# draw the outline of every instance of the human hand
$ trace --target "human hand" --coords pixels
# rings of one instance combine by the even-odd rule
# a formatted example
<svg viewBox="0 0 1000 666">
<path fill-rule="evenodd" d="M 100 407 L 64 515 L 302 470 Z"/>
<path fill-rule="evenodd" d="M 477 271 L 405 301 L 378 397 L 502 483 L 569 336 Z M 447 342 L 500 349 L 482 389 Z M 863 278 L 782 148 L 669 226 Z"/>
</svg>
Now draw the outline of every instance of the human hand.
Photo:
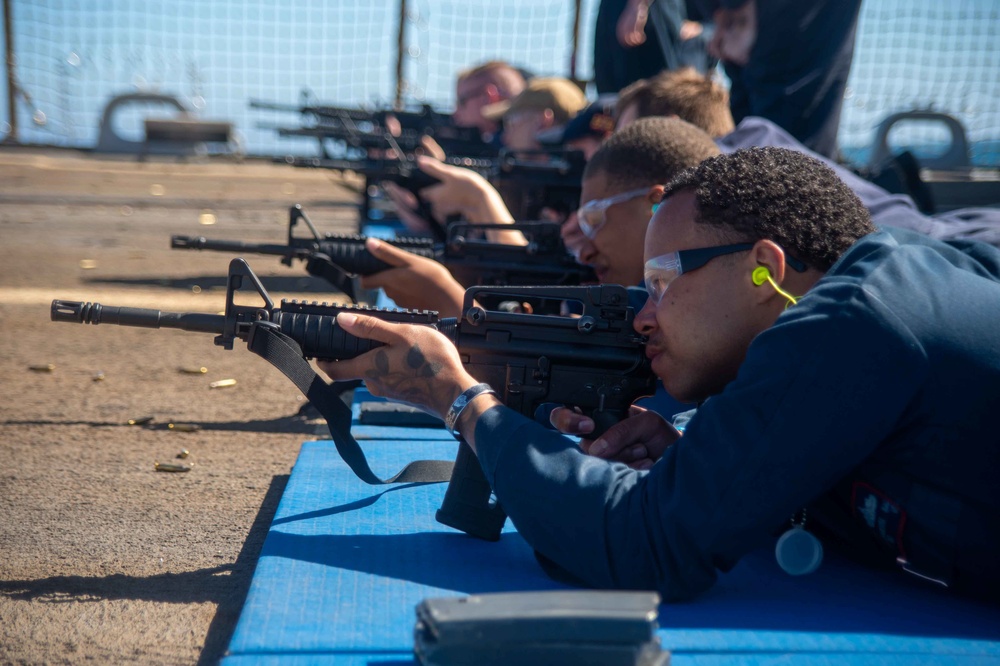
<svg viewBox="0 0 1000 666">
<path fill-rule="evenodd" d="M 463 367 L 456 348 L 444 335 L 427 326 L 389 323 L 377 318 L 349 313 L 340 313 L 335 322 L 346 332 L 359 338 L 379 341 L 385 344 L 353 359 L 334 361 L 317 361 L 317 365 L 333 380 L 362 378 L 371 394 L 403 401 L 419 406 L 440 417 L 445 414 L 460 393 L 478 383 Z"/>
<path fill-rule="evenodd" d="M 467 221 L 474 224 L 508 224 L 514 221 L 498 191 L 480 174 L 470 169 L 446 164 L 425 156 L 419 156 L 416 161 L 421 170 L 441 182 L 421 189 L 420 194 L 430 207 L 434 217 L 443 223 L 450 215 L 459 214 Z M 528 242 L 520 232 L 491 229 L 485 233 L 490 242 L 518 245 L 524 245 Z"/>
<path fill-rule="evenodd" d="M 435 218 L 442 221 L 451 215 L 459 214 L 469 219 L 475 218 L 493 188 L 486 179 L 471 169 L 446 164 L 432 157 L 417 156 L 417 164 L 422 171 L 441 182 L 421 189 L 421 197 L 428 203 Z"/>
<path fill-rule="evenodd" d="M 595 440 L 582 438 L 580 442 L 581 449 L 589 455 L 612 461 L 622 462 L 635 469 L 648 469 L 661 457 L 666 449 L 680 438 L 680 433 L 658 414 L 632 405 L 629 417 L 614 425 Z M 591 419 L 571 409 L 561 407 L 551 411 L 550 422 L 558 431 L 573 435 L 585 435 L 593 431 L 594 424 Z"/>
<path fill-rule="evenodd" d="M 679 31 L 679 36 L 682 41 L 687 41 L 701 35 L 704 29 L 702 23 L 689 20 L 684 20 Z"/>
<path fill-rule="evenodd" d="M 747 0 L 744 4 L 734 9 L 719 9 L 714 12 L 715 31 L 707 47 L 707 51 L 712 57 L 744 67 L 749 61 L 750 55 L 757 38 L 757 13 L 755 0 Z"/>
<path fill-rule="evenodd" d="M 571 214 L 564 214 L 554 207 L 545 206 L 540 209 L 537 216 L 539 221 L 552 222 L 560 225 L 566 222 Z"/>
<path fill-rule="evenodd" d="M 446 159 L 446 154 L 444 150 L 432 136 L 424 134 L 420 140 L 420 149 L 428 156 L 442 162 Z"/>
<path fill-rule="evenodd" d="M 362 278 L 360 284 L 363 289 L 383 289 L 388 297 L 402 307 L 438 311 L 442 317 L 457 317 L 461 315 L 465 289 L 442 264 L 432 259 L 417 255 L 374 238 L 367 238 L 365 247 L 375 257 L 394 267 Z"/>
<path fill-rule="evenodd" d="M 415 212 L 419 204 L 416 196 L 408 190 L 390 181 L 381 183 L 382 188 L 386 195 L 393 203 L 399 218 L 410 232 L 423 234 L 431 230 L 431 223 Z"/>
<path fill-rule="evenodd" d="M 402 127 L 400 122 L 396 116 L 390 113 L 384 116 L 384 127 L 389 134 L 395 137 L 399 137 L 402 133 Z"/>
<path fill-rule="evenodd" d="M 649 0 L 630 0 L 622 11 L 617 24 L 616 33 L 619 43 L 626 48 L 634 48 L 644 43 L 646 39 L 644 29 L 647 21 Z"/>
</svg>

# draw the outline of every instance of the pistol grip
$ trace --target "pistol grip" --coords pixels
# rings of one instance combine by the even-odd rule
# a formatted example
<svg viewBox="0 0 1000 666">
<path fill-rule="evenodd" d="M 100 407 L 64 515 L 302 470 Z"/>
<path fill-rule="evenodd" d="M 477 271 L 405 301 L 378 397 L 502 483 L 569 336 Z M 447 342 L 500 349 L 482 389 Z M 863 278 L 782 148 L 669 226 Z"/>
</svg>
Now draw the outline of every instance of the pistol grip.
<svg viewBox="0 0 1000 666">
<path fill-rule="evenodd" d="M 589 439 L 595 439 L 603 434 L 610 428 L 628 416 L 627 408 L 625 411 L 619 410 L 603 410 L 595 411 L 590 415 L 595 425 L 593 432 L 584 435 Z"/>
<path fill-rule="evenodd" d="M 492 490 L 484 474 L 476 456 L 464 440 L 460 440 L 459 448 L 451 478 L 440 509 L 436 513 L 436 521 L 464 532 L 474 537 L 490 541 L 498 541 L 507 516 L 497 502 L 491 502 Z"/>
</svg>

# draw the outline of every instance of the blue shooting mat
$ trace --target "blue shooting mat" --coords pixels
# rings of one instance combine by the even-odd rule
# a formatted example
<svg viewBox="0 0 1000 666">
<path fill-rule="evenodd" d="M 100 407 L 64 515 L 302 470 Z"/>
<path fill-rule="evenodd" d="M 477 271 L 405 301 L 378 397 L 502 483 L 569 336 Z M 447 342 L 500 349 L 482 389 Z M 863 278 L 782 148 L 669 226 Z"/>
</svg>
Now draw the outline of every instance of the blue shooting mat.
<svg viewBox="0 0 1000 666">
<path fill-rule="evenodd" d="M 370 487 L 355 476 L 339 458 L 331 441 L 304 443 L 266 538 L 246 601 L 229 648 L 226 664 L 265 663 L 269 661 L 237 661 L 232 657 L 295 655 L 312 658 L 338 656 L 336 663 L 368 663 L 366 656 L 354 661 L 359 654 L 408 660 L 413 644 L 414 607 L 423 597 L 556 588 L 535 563 L 532 552 L 508 523 L 504 537 L 496 543 L 474 539 L 435 522 L 434 515 L 443 498 L 445 484 Z M 416 458 L 455 459 L 455 439 L 417 442 L 379 441 L 365 451 L 375 473 L 386 477 Z"/>
<path fill-rule="evenodd" d="M 265 541 L 242 614 L 229 647 L 226 666 L 279 663 L 411 664 L 415 605 L 424 597 L 563 588 L 543 574 L 531 551 L 509 523 L 499 543 L 478 541 L 436 523 L 433 516 L 444 495 L 445 484 L 375 487 L 358 480 L 339 458 L 331 441 L 304 443 Z M 922 585 L 902 574 L 869 570 L 828 552 L 819 571 L 805 577 L 789 577 L 777 567 L 771 546 L 750 554 L 709 591 L 693 602 L 661 606 L 659 638 L 675 664 L 1000 664 L 1000 607 L 976 603 Z M 451 459 L 455 453 L 454 441 L 377 440 L 365 449 L 375 473 L 386 476 L 417 458 Z"/>
</svg>

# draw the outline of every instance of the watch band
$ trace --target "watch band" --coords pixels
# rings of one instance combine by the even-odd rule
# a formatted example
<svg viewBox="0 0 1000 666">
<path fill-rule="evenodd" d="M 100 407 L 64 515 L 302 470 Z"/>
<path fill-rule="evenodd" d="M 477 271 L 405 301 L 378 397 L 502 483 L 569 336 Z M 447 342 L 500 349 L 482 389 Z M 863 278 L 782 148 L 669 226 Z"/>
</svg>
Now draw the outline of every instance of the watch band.
<svg viewBox="0 0 1000 666">
<path fill-rule="evenodd" d="M 476 397 L 485 393 L 496 395 L 498 394 L 486 383 L 481 383 L 468 388 L 457 397 L 449 409 L 444 419 L 445 427 L 451 432 L 456 433 L 455 427 L 458 420 L 462 413 L 471 401 Z"/>
</svg>

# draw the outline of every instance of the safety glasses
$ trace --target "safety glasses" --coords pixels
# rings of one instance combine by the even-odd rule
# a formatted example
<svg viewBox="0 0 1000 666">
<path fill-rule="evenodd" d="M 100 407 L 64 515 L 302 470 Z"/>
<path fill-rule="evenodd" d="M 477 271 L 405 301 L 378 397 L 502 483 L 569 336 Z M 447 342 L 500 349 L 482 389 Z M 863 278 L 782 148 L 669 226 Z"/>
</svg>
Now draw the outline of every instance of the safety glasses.
<svg viewBox="0 0 1000 666">
<path fill-rule="evenodd" d="M 755 243 L 740 243 L 711 247 L 677 251 L 658 256 L 647 261 L 644 266 L 644 276 L 646 288 L 653 303 L 657 306 L 671 283 L 681 275 L 702 267 L 714 258 L 749 250 L 754 247 Z M 806 264 L 786 254 L 785 261 L 790 267 L 799 272 L 806 271 Z"/>
<path fill-rule="evenodd" d="M 648 193 L 649 187 L 629 191 L 603 199 L 591 200 L 579 208 L 577 215 L 579 227 L 587 238 L 593 239 L 606 222 L 605 212 L 612 206 L 628 201 Z"/>
</svg>

